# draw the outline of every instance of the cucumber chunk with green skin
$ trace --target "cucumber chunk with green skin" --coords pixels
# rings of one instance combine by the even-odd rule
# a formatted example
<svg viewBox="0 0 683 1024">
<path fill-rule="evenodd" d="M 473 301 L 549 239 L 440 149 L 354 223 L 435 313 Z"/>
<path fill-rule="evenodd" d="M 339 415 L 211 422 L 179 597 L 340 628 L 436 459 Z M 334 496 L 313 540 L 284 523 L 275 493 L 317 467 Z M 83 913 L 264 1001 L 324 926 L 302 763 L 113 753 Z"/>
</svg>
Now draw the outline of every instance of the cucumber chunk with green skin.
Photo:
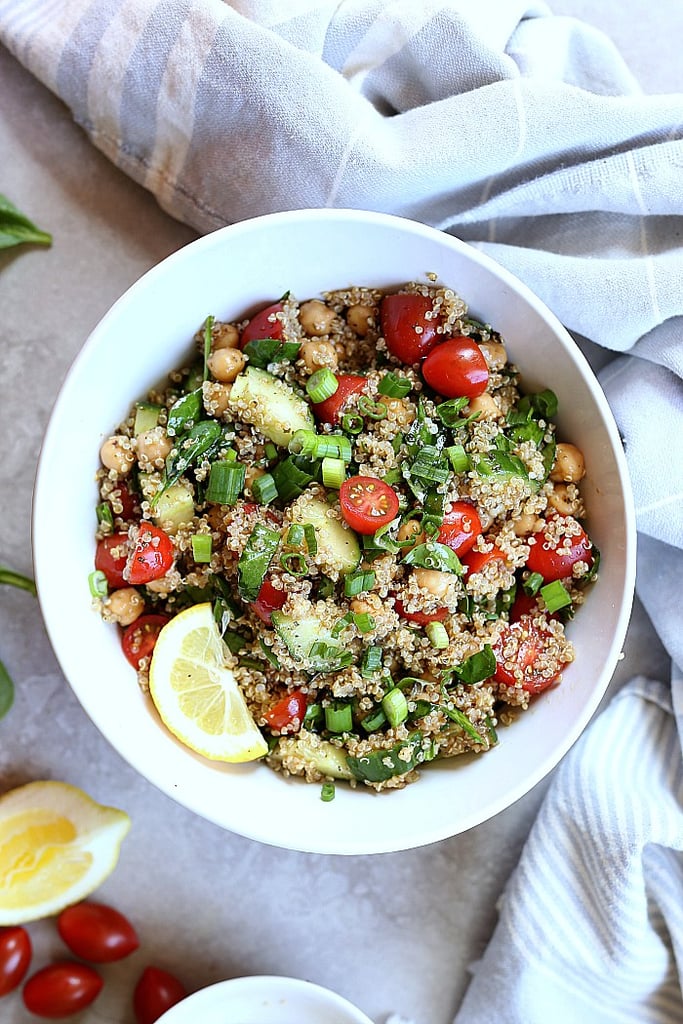
<svg viewBox="0 0 683 1024">
<path fill-rule="evenodd" d="M 229 398 L 229 405 L 238 417 L 254 426 L 266 437 L 279 446 L 287 446 L 296 430 L 314 428 L 313 414 L 306 400 L 296 394 L 288 384 L 264 370 L 249 365 L 234 381 Z"/>
<path fill-rule="evenodd" d="M 325 500 L 305 491 L 291 506 L 292 521 L 303 524 L 311 523 L 314 527 L 317 544 L 317 550 L 313 560 L 327 575 L 336 572 L 343 576 L 355 570 L 360 561 L 361 554 L 360 546 L 356 534 L 338 519 L 329 516 L 330 507 Z"/>
<path fill-rule="evenodd" d="M 317 616 L 311 615 L 298 619 L 280 611 L 272 611 L 271 620 L 276 632 L 285 644 L 289 652 L 305 671 L 323 673 L 337 671 L 349 665 L 352 659 L 351 652 L 344 648 Z"/>
<path fill-rule="evenodd" d="M 134 423 L 134 433 L 136 437 L 140 434 L 149 431 L 158 425 L 159 416 L 161 412 L 161 406 L 146 402 L 141 402 L 136 404 L 136 409 Z"/>
<path fill-rule="evenodd" d="M 167 532 L 173 534 L 182 526 L 191 523 L 195 515 L 194 495 L 191 483 L 185 479 L 181 479 L 164 490 L 159 496 L 153 508 L 153 519 L 156 524 Z M 146 499 L 151 500 L 155 492 L 155 485 L 146 474 L 140 474 L 139 478 L 142 494 Z"/>
<path fill-rule="evenodd" d="M 354 777 L 347 763 L 347 756 L 342 749 L 310 732 L 303 730 L 294 737 L 289 737 L 284 741 L 283 748 L 284 760 L 290 754 L 295 754 L 297 758 L 302 760 L 315 769 L 324 777 L 348 780 Z"/>
</svg>

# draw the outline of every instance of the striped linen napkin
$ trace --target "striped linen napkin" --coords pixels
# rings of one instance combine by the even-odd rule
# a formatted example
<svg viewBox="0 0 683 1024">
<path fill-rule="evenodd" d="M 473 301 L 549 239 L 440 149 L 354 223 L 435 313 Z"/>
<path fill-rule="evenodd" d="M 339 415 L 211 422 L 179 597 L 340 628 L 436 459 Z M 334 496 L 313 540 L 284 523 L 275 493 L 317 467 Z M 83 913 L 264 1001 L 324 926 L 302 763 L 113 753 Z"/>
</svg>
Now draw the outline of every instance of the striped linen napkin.
<svg viewBox="0 0 683 1024">
<path fill-rule="evenodd" d="M 38 78 L 63 99 L 97 148 L 155 195 L 166 211 L 202 232 L 258 214 L 308 206 L 352 206 L 400 214 L 454 233 L 491 255 L 532 287 L 590 352 L 625 440 L 637 510 L 640 547 L 637 590 L 676 666 L 683 665 L 683 632 L 680 627 L 680 581 L 683 577 L 683 464 L 678 450 L 683 431 L 683 95 L 645 97 L 607 38 L 575 20 L 553 16 L 544 4 L 519 0 L 233 0 L 0 0 L 0 39 Z M 680 674 L 675 668 L 672 682 L 636 679 L 619 693 L 566 758 L 556 777 L 501 904 L 500 922 L 469 989 L 456 1024 L 563 1022 L 680 1022 L 683 1018 L 678 966 L 683 960 Z"/>
</svg>

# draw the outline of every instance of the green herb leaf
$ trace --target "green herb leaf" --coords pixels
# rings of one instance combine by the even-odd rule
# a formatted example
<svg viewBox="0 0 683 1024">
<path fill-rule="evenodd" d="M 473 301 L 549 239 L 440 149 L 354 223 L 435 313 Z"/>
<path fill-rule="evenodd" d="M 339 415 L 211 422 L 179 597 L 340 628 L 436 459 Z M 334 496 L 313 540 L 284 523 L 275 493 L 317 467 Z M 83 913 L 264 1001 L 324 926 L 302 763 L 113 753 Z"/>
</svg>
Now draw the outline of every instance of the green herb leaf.
<svg viewBox="0 0 683 1024">
<path fill-rule="evenodd" d="M 12 680 L 3 663 L 0 661 L 0 720 L 4 717 L 10 709 L 14 701 L 14 685 Z"/>
<path fill-rule="evenodd" d="M 245 345 L 243 351 L 252 366 L 264 369 L 270 364 L 285 361 L 295 361 L 298 357 L 301 344 L 294 342 L 283 342 L 277 339 L 254 339 Z"/>
<path fill-rule="evenodd" d="M 402 559 L 403 563 L 417 567 L 437 570 L 462 575 L 464 569 L 458 557 L 450 547 L 436 541 L 428 541 L 415 547 Z"/>
<path fill-rule="evenodd" d="M 163 485 L 151 501 L 153 507 L 163 492 L 174 483 L 186 472 L 189 467 L 199 461 L 202 457 L 211 454 L 222 438 L 222 430 L 220 424 L 214 420 L 203 420 L 192 427 L 189 432 L 178 441 L 167 460 Z"/>
<path fill-rule="evenodd" d="M 487 644 L 481 650 L 468 658 L 459 666 L 453 669 L 454 673 L 461 682 L 467 685 L 472 685 L 490 678 L 496 670 L 496 658 L 491 646 Z"/>
<path fill-rule="evenodd" d="M 35 582 L 30 578 L 14 571 L 4 566 L 0 566 L 0 585 L 10 585 L 27 591 L 35 597 L 37 593 Z"/>
<path fill-rule="evenodd" d="M 430 759 L 429 752 L 423 749 L 423 737 L 421 732 L 415 732 L 406 740 L 397 744 L 389 749 L 382 749 L 374 751 L 367 755 L 357 757 L 347 756 L 347 764 L 354 777 L 360 781 L 381 782 L 410 771 L 423 761 Z"/>
<path fill-rule="evenodd" d="M 280 532 L 257 522 L 249 537 L 238 562 L 238 587 L 240 595 L 244 601 L 249 602 L 255 601 L 266 574 L 268 567 L 280 541 Z"/>
<path fill-rule="evenodd" d="M 40 229 L 32 222 L 5 196 L 0 194 L 0 250 L 22 244 L 34 244 L 50 246 L 52 242 L 52 236 Z"/>
<path fill-rule="evenodd" d="M 200 414 L 202 406 L 202 388 L 196 388 L 178 399 L 171 407 L 168 414 L 167 431 L 169 436 L 180 435 L 195 425 Z"/>
</svg>

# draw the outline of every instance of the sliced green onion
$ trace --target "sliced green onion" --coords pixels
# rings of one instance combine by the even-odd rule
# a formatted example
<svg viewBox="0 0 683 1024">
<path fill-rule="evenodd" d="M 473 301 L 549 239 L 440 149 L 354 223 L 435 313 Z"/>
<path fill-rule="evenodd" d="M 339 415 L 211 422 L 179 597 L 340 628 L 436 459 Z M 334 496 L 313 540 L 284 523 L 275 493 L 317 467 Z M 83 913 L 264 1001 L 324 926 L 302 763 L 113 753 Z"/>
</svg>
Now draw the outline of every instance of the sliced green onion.
<svg viewBox="0 0 683 1024">
<path fill-rule="evenodd" d="M 100 525 L 113 528 L 114 520 L 113 513 L 110 504 L 107 502 L 103 502 L 97 505 L 96 510 L 97 518 Z"/>
<path fill-rule="evenodd" d="M 315 478 L 317 467 L 309 461 L 296 456 L 291 455 L 272 468 L 271 474 L 276 486 L 279 498 L 284 502 L 288 502 L 299 496 Z"/>
<path fill-rule="evenodd" d="M 551 614 L 571 604 L 572 600 L 570 595 L 560 580 L 556 580 L 540 588 L 540 594 L 546 606 L 547 610 Z"/>
<path fill-rule="evenodd" d="M 369 613 L 363 612 L 361 613 L 353 613 L 353 623 L 362 634 L 365 634 L 375 629 L 376 623 L 374 617 Z"/>
<path fill-rule="evenodd" d="M 0 661 L 0 720 L 4 717 L 10 709 L 14 701 L 14 685 L 12 680 L 3 663 Z"/>
<path fill-rule="evenodd" d="M 325 708 L 325 726 L 328 731 L 337 734 L 351 731 L 353 727 L 352 709 L 350 704 L 339 702 L 334 702 L 333 704 Z"/>
<path fill-rule="evenodd" d="M 364 427 L 364 423 L 362 417 L 354 413 L 342 414 L 341 421 L 341 426 L 345 433 L 355 435 L 361 433 Z"/>
<path fill-rule="evenodd" d="M 321 800 L 324 802 L 330 802 L 335 799 L 336 789 L 334 782 L 330 781 L 327 781 L 322 784 L 321 791 Z"/>
<path fill-rule="evenodd" d="M 212 538 L 210 534 L 194 534 L 191 539 L 192 549 L 194 561 L 198 563 L 210 563 L 212 554 Z"/>
<path fill-rule="evenodd" d="M 206 501 L 212 503 L 230 505 L 235 503 L 243 491 L 245 480 L 246 468 L 243 464 L 236 461 L 231 461 L 226 458 L 211 464 L 209 480 L 205 496 Z"/>
<path fill-rule="evenodd" d="M 287 447 L 291 453 L 305 457 L 312 457 L 315 450 L 316 443 L 318 436 L 314 430 L 298 429 L 292 436 Z"/>
<path fill-rule="evenodd" d="M 363 729 L 368 733 L 377 731 L 379 729 L 387 722 L 387 717 L 381 706 L 374 711 L 367 715 L 361 722 Z"/>
<path fill-rule="evenodd" d="M 302 728 L 313 732 L 317 727 L 321 725 L 324 718 L 324 714 L 322 706 L 316 702 L 307 706 L 302 723 Z"/>
<path fill-rule="evenodd" d="M 376 403 L 368 395 L 361 395 L 358 400 L 357 407 L 360 414 L 374 420 L 380 420 L 385 418 L 387 414 L 387 408 L 385 404 L 380 402 Z"/>
<path fill-rule="evenodd" d="M 382 708 L 391 727 L 395 728 L 408 718 L 408 703 L 404 694 L 398 687 L 394 687 L 382 698 Z"/>
<path fill-rule="evenodd" d="M 385 396 L 395 398 L 403 398 L 409 393 L 412 387 L 412 382 L 407 378 L 390 371 L 382 378 L 378 386 L 378 393 Z"/>
<path fill-rule="evenodd" d="M 307 550 L 310 556 L 313 557 L 317 554 L 318 547 L 314 525 L 311 523 L 306 523 L 303 528 L 305 541 Z"/>
<path fill-rule="evenodd" d="M 331 631 L 332 637 L 336 638 L 343 632 L 345 628 L 353 623 L 354 619 L 354 614 L 349 611 L 335 623 Z"/>
<path fill-rule="evenodd" d="M 458 444 L 449 447 L 445 449 L 445 453 L 448 457 L 451 464 L 452 468 L 455 473 L 463 473 L 468 471 L 471 467 L 471 463 L 469 457 L 464 449 L 463 445 Z"/>
<path fill-rule="evenodd" d="M 251 491 L 254 498 L 262 505 L 267 505 L 278 497 L 278 492 L 272 475 L 268 473 L 264 473 L 253 481 L 251 485 Z"/>
<path fill-rule="evenodd" d="M 449 644 L 449 639 L 447 631 L 442 622 L 437 621 L 433 621 L 426 624 L 425 631 L 432 647 L 438 650 L 442 650 L 447 648 Z"/>
<path fill-rule="evenodd" d="M 299 552 L 292 552 L 281 555 L 280 562 L 283 569 L 292 575 L 299 577 L 305 576 L 308 571 L 308 566 L 305 558 L 303 554 Z"/>
<path fill-rule="evenodd" d="M 264 445 L 264 452 L 266 459 L 270 462 L 275 461 L 278 457 L 278 450 L 276 445 L 269 441 Z"/>
<path fill-rule="evenodd" d="M 376 575 L 374 571 L 361 569 L 348 574 L 345 578 L 344 585 L 344 590 L 345 596 L 351 598 L 372 589 L 376 580 Z"/>
<path fill-rule="evenodd" d="M 324 367 L 314 372 L 306 383 L 306 391 L 312 402 L 316 404 L 325 400 L 335 394 L 339 386 L 338 380 L 334 373 L 328 368 Z"/>
<path fill-rule="evenodd" d="M 302 429 L 295 432 L 288 445 L 289 451 L 293 454 L 312 459 L 321 459 L 326 457 L 339 458 L 346 462 L 350 462 L 352 457 L 352 450 L 350 441 L 342 434 L 318 435 L 314 431 Z"/>
<path fill-rule="evenodd" d="M 268 569 L 270 563 L 280 542 L 280 532 L 258 522 L 247 540 L 238 562 L 238 584 L 239 594 L 246 603 L 255 601 Z"/>
<path fill-rule="evenodd" d="M 108 592 L 108 582 L 104 572 L 97 570 L 90 573 L 88 577 L 88 582 L 91 595 L 95 598 L 103 598 L 107 596 Z"/>
<path fill-rule="evenodd" d="M 529 596 L 535 596 L 544 584 L 544 579 L 542 575 L 534 572 L 530 574 L 523 584 L 523 591 Z"/>
<path fill-rule="evenodd" d="M 321 465 L 322 475 L 322 481 L 324 486 L 329 489 L 338 490 L 346 478 L 346 463 L 340 458 L 336 458 L 324 457 Z"/>
<path fill-rule="evenodd" d="M 369 678 L 382 668 L 383 660 L 383 656 L 382 647 L 375 645 L 371 645 L 365 650 L 361 667 L 361 675 L 365 678 Z"/>
<path fill-rule="evenodd" d="M 294 523 L 289 528 L 286 537 L 286 543 L 293 547 L 300 547 L 303 543 L 305 535 L 303 526 L 298 523 Z"/>
</svg>

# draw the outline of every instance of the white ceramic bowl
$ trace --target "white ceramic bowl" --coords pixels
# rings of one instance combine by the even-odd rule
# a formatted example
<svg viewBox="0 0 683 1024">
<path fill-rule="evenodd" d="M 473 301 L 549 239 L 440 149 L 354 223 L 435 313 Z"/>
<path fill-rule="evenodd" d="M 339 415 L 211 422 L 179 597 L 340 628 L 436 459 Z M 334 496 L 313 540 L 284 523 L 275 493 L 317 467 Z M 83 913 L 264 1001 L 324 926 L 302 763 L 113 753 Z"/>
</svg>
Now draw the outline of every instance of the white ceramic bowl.
<svg viewBox="0 0 683 1024">
<path fill-rule="evenodd" d="M 429 843 L 460 833 L 495 815 L 526 793 L 555 766 L 589 722 L 614 671 L 627 626 L 634 584 L 635 532 L 629 485 L 620 440 L 606 400 L 588 364 L 559 322 L 527 288 L 488 258 L 453 237 L 411 221 L 361 211 L 311 210 L 271 215 L 221 229 L 188 245 L 151 270 L 124 294 L 95 329 L 73 365 L 54 408 L 41 453 L 34 498 L 33 539 L 36 580 L 48 633 L 65 675 L 88 714 L 121 755 L 169 796 L 227 829 L 267 843 L 305 851 L 346 854 L 394 851 Z M 193 334 L 209 313 L 225 319 L 239 318 L 289 290 L 302 300 L 326 289 L 355 284 L 392 286 L 433 273 L 464 297 L 473 315 L 494 325 L 504 336 L 512 359 L 520 366 L 526 389 L 552 388 L 560 398 L 559 431 L 586 452 L 588 471 L 583 486 L 591 535 L 602 554 L 600 580 L 568 631 L 576 649 L 576 661 L 564 674 L 562 685 L 542 695 L 512 727 L 500 731 L 500 745 L 482 757 L 437 762 L 423 771 L 421 780 L 399 792 L 379 793 L 339 785 L 333 803 L 322 803 L 318 786 L 286 779 L 261 764 L 234 767 L 206 761 L 181 745 L 164 729 L 122 655 L 116 628 L 103 623 L 92 608 L 86 579 L 93 566 L 96 490 L 94 479 L 100 445 L 136 400 L 188 356 Z M 66 480 L 70 480 L 70 516 L 60 518 L 59 547 L 55 548 L 54 501 Z"/>
<path fill-rule="evenodd" d="M 373 1024 L 369 1018 L 345 999 L 330 990 L 306 981 L 278 976 L 253 976 L 234 979 L 218 983 L 196 992 L 171 1008 L 160 1019 L 159 1024 L 261 1024 Z"/>
</svg>

